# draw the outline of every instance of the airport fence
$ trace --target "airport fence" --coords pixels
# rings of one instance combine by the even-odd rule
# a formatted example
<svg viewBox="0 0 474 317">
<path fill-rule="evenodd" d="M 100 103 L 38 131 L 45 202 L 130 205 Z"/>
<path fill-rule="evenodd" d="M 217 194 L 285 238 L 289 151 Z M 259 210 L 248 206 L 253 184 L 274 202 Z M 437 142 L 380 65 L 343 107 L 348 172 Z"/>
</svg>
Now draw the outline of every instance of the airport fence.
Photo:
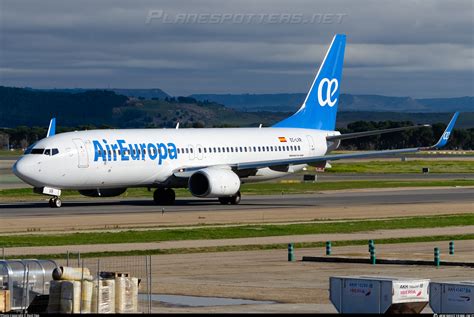
<svg viewBox="0 0 474 317">
<path fill-rule="evenodd" d="M 151 257 L 150 255 L 140 256 L 125 256 L 98 258 L 81 258 L 80 253 L 67 252 L 67 255 L 65 259 L 56 260 L 57 266 L 63 266 L 74 267 L 83 269 L 85 268 L 89 269 L 90 273 L 95 276 L 99 276 L 101 272 L 113 272 L 121 274 L 126 274 L 131 277 L 135 277 L 139 279 L 138 296 L 138 312 L 151 314 L 152 308 L 152 268 Z"/>
</svg>

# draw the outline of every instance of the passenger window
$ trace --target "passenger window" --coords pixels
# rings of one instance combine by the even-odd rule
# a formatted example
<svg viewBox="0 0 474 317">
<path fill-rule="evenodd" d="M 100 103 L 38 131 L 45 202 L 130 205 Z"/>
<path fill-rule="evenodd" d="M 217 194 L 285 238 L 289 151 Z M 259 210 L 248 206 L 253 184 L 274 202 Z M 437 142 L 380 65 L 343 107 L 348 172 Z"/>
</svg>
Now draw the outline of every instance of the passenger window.
<svg viewBox="0 0 474 317">
<path fill-rule="evenodd" d="M 256 147 L 254 145 L 253 150 L 255 153 L 256 151 Z"/>
</svg>

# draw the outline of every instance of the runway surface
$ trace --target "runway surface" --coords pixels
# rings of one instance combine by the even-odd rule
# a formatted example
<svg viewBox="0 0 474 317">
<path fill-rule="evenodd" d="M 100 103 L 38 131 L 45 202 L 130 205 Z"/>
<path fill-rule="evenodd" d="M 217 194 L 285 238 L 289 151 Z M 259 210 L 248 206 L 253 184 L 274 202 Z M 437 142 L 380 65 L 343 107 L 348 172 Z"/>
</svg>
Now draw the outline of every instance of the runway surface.
<svg viewBox="0 0 474 317">
<path fill-rule="evenodd" d="M 164 206 L 167 214 L 172 213 L 212 211 L 227 212 L 258 210 L 272 210 L 288 208 L 297 209 L 339 207 L 354 207 L 380 205 L 411 205 L 424 204 L 463 203 L 473 207 L 470 211 L 474 211 L 474 188 L 457 187 L 459 188 L 404 189 L 363 190 L 322 192 L 313 194 L 295 195 L 253 195 L 243 196 L 242 201 L 239 205 L 220 205 L 216 199 L 178 198 L 174 206 Z M 8 203 L 0 204 L 0 217 L 17 218 L 32 216 L 100 215 L 144 213 L 151 212 L 155 213 L 163 208 L 154 204 L 150 194 L 150 199 L 94 199 L 70 201 L 63 199 L 63 208 L 49 208 L 47 202 L 40 202 Z"/>
</svg>

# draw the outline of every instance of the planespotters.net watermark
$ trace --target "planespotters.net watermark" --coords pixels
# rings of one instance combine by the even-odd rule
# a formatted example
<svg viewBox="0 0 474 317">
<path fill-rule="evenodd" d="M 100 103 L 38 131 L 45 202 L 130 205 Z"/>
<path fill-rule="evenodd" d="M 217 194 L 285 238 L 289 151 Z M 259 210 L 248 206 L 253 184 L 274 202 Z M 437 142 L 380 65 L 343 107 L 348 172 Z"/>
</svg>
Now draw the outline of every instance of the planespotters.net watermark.
<svg viewBox="0 0 474 317">
<path fill-rule="evenodd" d="M 315 13 L 311 14 L 295 13 L 168 13 L 163 10 L 149 10 L 145 20 L 145 24 L 206 24 L 339 24 L 343 23 L 344 19 L 348 14 L 344 13 Z"/>
</svg>

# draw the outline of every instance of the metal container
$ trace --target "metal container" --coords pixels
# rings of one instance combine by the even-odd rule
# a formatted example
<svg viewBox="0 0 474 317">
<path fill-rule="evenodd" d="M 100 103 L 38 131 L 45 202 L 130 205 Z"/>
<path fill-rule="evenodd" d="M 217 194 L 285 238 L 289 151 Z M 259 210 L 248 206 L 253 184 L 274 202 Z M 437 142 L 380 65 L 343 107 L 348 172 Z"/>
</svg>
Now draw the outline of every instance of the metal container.
<svg viewBox="0 0 474 317">
<path fill-rule="evenodd" d="M 329 283 L 330 300 L 339 313 L 420 313 L 428 303 L 429 299 L 428 291 L 429 279 L 418 279 L 391 277 L 367 276 L 343 276 L 341 277 L 330 277 Z"/>
<path fill-rule="evenodd" d="M 429 304 L 434 313 L 464 313 L 466 314 L 474 312 L 474 281 L 466 281 L 462 282 L 430 282 L 430 295 Z"/>
<path fill-rule="evenodd" d="M 32 301 L 36 295 L 43 295 L 49 293 L 49 283 L 52 279 L 52 272 L 57 266 L 55 262 L 50 260 L 42 260 L 29 259 L 25 260 L 0 260 L 0 279 L 2 282 L 1 288 L 5 289 L 10 291 L 10 306 L 12 311 L 16 311 L 26 309 Z"/>
</svg>

